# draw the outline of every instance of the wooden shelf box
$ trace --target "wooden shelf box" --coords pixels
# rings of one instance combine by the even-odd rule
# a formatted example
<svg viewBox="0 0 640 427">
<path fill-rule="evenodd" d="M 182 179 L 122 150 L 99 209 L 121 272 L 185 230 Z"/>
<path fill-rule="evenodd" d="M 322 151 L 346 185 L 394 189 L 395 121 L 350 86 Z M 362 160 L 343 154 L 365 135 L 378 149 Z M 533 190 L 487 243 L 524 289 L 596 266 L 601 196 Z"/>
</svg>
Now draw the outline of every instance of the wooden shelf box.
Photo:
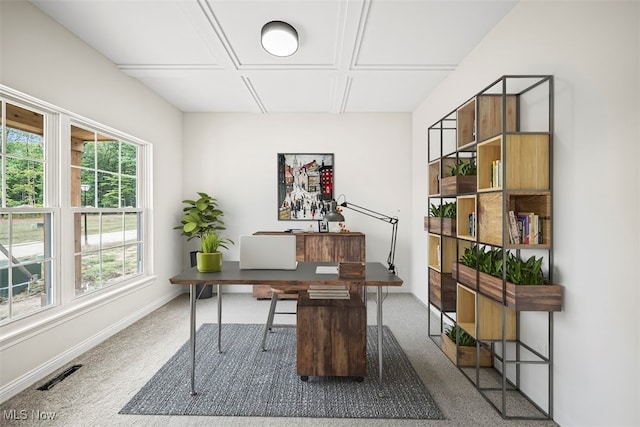
<svg viewBox="0 0 640 427">
<path fill-rule="evenodd" d="M 442 311 L 447 312 L 455 312 L 456 308 L 456 283 L 451 273 L 442 273 L 430 268 L 429 271 L 429 302 Z"/>
<path fill-rule="evenodd" d="M 503 226 L 505 223 L 503 219 L 503 206 L 502 201 L 503 199 L 502 192 L 490 192 L 488 193 L 482 193 L 478 194 L 478 228 L 477 239 L 479 242 L 497 246 L 501 246 L 509 241 L 503 242 Z"/>
<path fill-rule="evenodd" d="M 425 230 L 431 233 L 435 233 L 455 237 L 456 235 L 456 224 L 455 219 L 451 218 L 435 217 L 425 217 Z"/>
<path fill-rule="evenodd" d="M 552 234 L 551 221 L 551 196 L 549 192 L 528 192 L 526 193 L 521 192 L 517 193 L 507 193 L 507 210 L 513 211 L 515 214 L 531 212 L 538 215 L 541 220 L 541 225 L 542 243 L 537 243 L 514 245 L 510 244 L 509 247 L 531 248 L 535 246 L 542 248 L 549 248 L 552 243 L 551 238 Z M 505 227 L 509 226 L 505 222 Z"/>
<path fill-rule="evenodd" d="M 460 194 L 476 193 L 477 178 L 476 175 L 457 176 L 448 176 L 441 179 L 441 196 L 454 196 Z"/>
<path fill-rule="evenodd" d="M 516 320 L 515 311 L 495 302 L 458 283 L 457 292 L 457 303 L 456 314 L 457 324 L 469 334 L 476 339 L 483 340 L 502 340 L 502 311 L 506 310 L 505 332 L 506 340 L 516 340 Z M 476 299 L 478 306 L 478 310 L 476 310 Z M 478 327 L 478 334 L 476 334 L 476 327 Z"/>
<path fill-rule="evenodd" d="M 517 97 L 513 95 L 506 95 L 506 128 L 503 129 L 502 117 L 502 111 L 503 99 L 502 95 L 488 94 L 483 95 L 479 95 L 470 100 L 457 109 L 458 148 L 464 147 L 475 142 L 481 142 L 504 131 L 513 132 L 517 130 Z"/>
<path fill-rule="evenodd" d="M 477 113 L 478 141 L 483 141 L 489 138 L 497 135 L 501 133 L 505 130 L 508 132 L 513 132 L 517 130 L 516 124 L 517 110 L 517 100 L 516 96 L 510 95 L 506 95 L 506 130 L 502 125 L 502 111 L 503 99 L 502 95 L 480 95 L 476 97 L 477 109 Z"/>
<path fill-rule="evenodd" d="M 458 238 L 472 241 L 476 241 L 475 232 L 472 234 L 471 228 L 477 229 L 477 227 L 475 219 L 477 211 L 476 200 L 476 195 L 470 196 L 457 196 L 457 218 L 456 229 Z M 469 219 L 472 214 L 474 219 Z"/>
<path fill-rule="evenodd" d="M 549 134 L 543 133 L 532 133 L 528 134 L 507 134 L 503 145 L 503 135 L 497 136 L 478 144 L 477 151 L 478 191 L 490 191 L 504 188 L 508 190 L 549 190 L 550 146 L 549 141 Z M 494 163 L 497 159 L 502 162 L 501 175 L 497 180 L 494 171 Z"/>
<path fill-rule="evenodd" d="M 458 366 L 465 367 L 476 366 L 476 353 L 477 349 L 476 346 L 457 346 L 457 352 L 456 349 L 456 343 L 443 332 L 441 335 L 441 346 L 442 350 L 451 361 Z M 479 347 L 480 353 L 479 367 L 492 367 L 492 357 L 490 351 L 482 346 Z"/>
<path fill-rule="evenodd" d="M 457 109 L 457 145 L 458 149 L 476 141 L 475 129 L 476 125 L 476 110 L 475 97 Z"/>
<path fill-rule="evenodd" d="M 435 160 L 437 161 L 430 162 L 428 166 L 428 195 L 432 195 L 432 196 L 440 194 L 440 160 Z"/>
<path fill-rule="evenodd" d="M 478 194 L 478 233 L 477 240 L 482 243 L 511 248 L 548 248 L 551 244 L 551 217 L 550 194 L 547 192 L 505 193 L 507 198 L 506 205 L 507 211 L 513 211 L 515 215 L 532 212 L 540 217 L 541 223 L 542 243 L 520 244 L 512 244 L 508 232 L 509 223 L 508 212 L 503 214 L 503 193 L 497 191 Z M 505 233 L 503 242 L 503 229 Z"/>
<path fill-rule="evenodd" d="M 451 266 L 456 257 L 456 239 L 435 234 L 428 234 L 429 242 L 428 246 L 429 250 L 429 256 L 428 265 L 435 270 L 441 272 L 451 273 Z"/>
</svg>

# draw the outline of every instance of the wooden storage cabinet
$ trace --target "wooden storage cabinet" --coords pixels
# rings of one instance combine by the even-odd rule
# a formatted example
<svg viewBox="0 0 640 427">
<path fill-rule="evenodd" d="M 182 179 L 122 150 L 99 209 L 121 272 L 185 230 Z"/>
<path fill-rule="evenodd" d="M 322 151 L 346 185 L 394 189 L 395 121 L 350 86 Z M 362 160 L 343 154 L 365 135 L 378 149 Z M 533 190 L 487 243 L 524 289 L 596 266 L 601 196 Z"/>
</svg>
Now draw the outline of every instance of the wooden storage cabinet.
<svg viewBox="0 0 640 427">
<path fill-rule="evenodd" d="M 296 233 L 296 259 L 300 262 L 366 262 L 366 257 L 365 234 L 356 232 L 346 233 L 323 233 L 312 232 L 308 233 Z M 271 299 L 271 294 L 270 287 L 266 285 L 253 285 L 253 297 L 260 299 Z M 265 234 L 274 235 L 283 234 L 288 235 L 291 233 L 279 232 L 259 231 L 254 234 Z M 289 298 L 297 298 L 295 294 Z M 288 298 L 284 294 L 283 298 Z"/>
<path fill-rule="evenodd" d="M 553 414 L 552 385 L 548 390 L 547 400 L 542 404 L 527 394 L 536 387 L 522 382 L 530 378 L 520 375 L 529 365 L 546 366 L 549 384 L 553 384 L 553 312 L 561 310 L 562 288 L 552 283 L 552 239 L 553 225 L 552 197 L 553 109 L 553 77 L 547 75 L 503 76 L 428 128 L 427 166 L 429 176 L 428 205 L 442 205 L 446 198 L 456 198 L 455 233 L 446 234 L 443 224 L 425 216 L 427 236 L 428 297 L 430 309 L 439 312 L 439 322 L 435 323 L 428 317 L 429 336 L 437 343 L 461 366 L 455 344 L 444 340 L 444 325 L 456 324 L 480 342 L 477 347 L 464 349 L 472 352 L 469 365 L 474 368 L 474 374 L 461 370 L 504 418 L 549 419 Z M 504 267 L 512 256 L 525 260 L 532 256 L 544 258 L 543 270 L 547 283 L 543 285 L 515 285 L 503 277 L 497 277 L 481 272 L 490 269 L 494 275 L 498 260 L 482 259 L 483 266 L 469 267 L 458 262 L 466 247 L 478 249 L 478 259 L 488 250 L 498 249 Z M 460 183 L 459 177 L 447 177 L 448 165 L 475 157 L 477 169 L 475 187 Z M 507 394 L 514 391 L 521 394 L 534 404 L 525 411 L 527 415 L 507 414 Z M 502 378 L 502 386 L 498 388 L 481 380 L 480 369 L 496 369 Z M 543 352 L 536 351 L 526 342 L 531 330 L 536 330 L 536 341 L 546 334 L 548 341 Z M 528 222 L 536 225 L 529 234 L 529 242 L 516 242 L 511 236 Z M 479 351 L 491 351 L 492 367 L 484 368 L 475 364 L 476 357 L 485 358 Z M 527 311 L 547 312 L 546 326 L 543 318 L 519 315 Z M 465 262 L 473 261 L 473 253 L 468 253 Z M 495 398 L 496 391 L 502 393 L 502 399 Z M 536 399 L 543 394 L 535 389 Z M 455 241 L 455 245 L 449 245 L 447 238 Z M 537 410 L 542 416 L 530 416 Z M 510 218 L 515 218 L 514 229 Z"/>
<path fill-rule="evenodd" d="M 297 373 L 304 380 L 309 376 L 347 376 L 361 378 L 366 377 L 366 311 L 364 303 L 359 296 L 352 294 L 350 299 L 310 299 L 307 292 L 301 292 L 298 301 L 297 309 L 296 346 Z"/>
</svg>

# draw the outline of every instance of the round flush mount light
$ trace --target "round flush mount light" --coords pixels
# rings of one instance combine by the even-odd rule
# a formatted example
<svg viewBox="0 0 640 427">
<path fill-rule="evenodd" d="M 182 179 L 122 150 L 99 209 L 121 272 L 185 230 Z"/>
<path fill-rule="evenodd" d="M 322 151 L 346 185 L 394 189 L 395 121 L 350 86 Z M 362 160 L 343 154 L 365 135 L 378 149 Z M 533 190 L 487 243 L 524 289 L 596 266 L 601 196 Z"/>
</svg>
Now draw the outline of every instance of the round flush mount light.
<svg viewBox="0 0 640 427">
<path fill-rule="evenodd" d="M 294 27 L 287 23 L 282 21 L 271 21 L 264 25 L 261 32 L 261 44 L 266 51 L 272 55 L 280 57 L 285 57 L 293 55 L 298 50 L 298 34 Z"/>
</svg>

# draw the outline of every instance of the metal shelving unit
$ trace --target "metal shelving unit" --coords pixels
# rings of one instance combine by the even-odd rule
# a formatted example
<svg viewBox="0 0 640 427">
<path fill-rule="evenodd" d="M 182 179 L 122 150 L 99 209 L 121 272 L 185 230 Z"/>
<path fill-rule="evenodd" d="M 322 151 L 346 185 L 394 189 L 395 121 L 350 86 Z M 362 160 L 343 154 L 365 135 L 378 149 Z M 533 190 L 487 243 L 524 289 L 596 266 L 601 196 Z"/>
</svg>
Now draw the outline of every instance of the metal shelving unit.
<svg viewBox="0 0 640 427">
<path fill-rule="evenodd" d="M 429 244 L 429 308 L 439 316 L 437 324 L 428 319 L 429 336 L 440 347 L 446 325 L 457 325 L 476 339 L 476 366 L 458 367 L 484 397 L 506 419 L 553 419 L 553 314 L 561 308 L 561 294 L 557 285 L 553 285 L 552 187 L 553 179 L 553 75 L 505 75 L 495 81 L 459 107 L 428 128 L 428 205 L 440 205 L 455 198 L 458 203 L 456 235 L 449 236 L 441 220 L 439 230 L 425 217 L 425 226 L 430 242 L 441 242 L 435 248 Z M 544 259 L 545 285 L 513 285 L 507 282 L 507 268 L 502 268 L 502 278 L 490 279 L 477 266 L 463 278 L 462 268 L 469 269 L 458 262 L 464 250 L 478 251 L 501 250 L 502 265 L 506 266 L 511 255 L 521 259 L 540 256 Z M 448 166 L 466 159 L 474 159 L 477 169 L 476 188 L 472 192 L 458 184 L 454 195 L 443 191 L 442 183 Z M 542 237 L 533 244 L 514 243 L 509 235 L 509 212 L 529 211 L 536 217 Z M 489 368 L 479 366 L 481 348 L 491 352 L 493 366 Z M 442 264 L 441 260 L 455 258 L 452 268 Z M 444 238 L 455 239 L 456 245 L 443 245 Z M 451 286 L 455 287 L 455 304 L 451 299 Z M 539 368 L 546 369 L 546 375 L 537 374 Z M 539 326 L 544 321 L 547 326 L 543 332 Z"/>
</svg>

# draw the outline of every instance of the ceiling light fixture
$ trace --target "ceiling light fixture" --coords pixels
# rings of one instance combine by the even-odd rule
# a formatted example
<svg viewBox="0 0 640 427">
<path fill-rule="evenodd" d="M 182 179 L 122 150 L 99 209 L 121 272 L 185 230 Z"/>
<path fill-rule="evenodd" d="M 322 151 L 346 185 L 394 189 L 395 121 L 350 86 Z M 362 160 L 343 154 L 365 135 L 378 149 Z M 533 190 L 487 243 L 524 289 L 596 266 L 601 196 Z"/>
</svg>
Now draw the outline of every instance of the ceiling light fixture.
<svg viewBox="0 0 640 427">
<path fill-rule="evenodd" d="M 298 50 L 298 34 L 294 27 L 287 23 L 282 21 L 271 21 L 264 25 L 261 32 L 261 44 L 266 51 L 272 55 L 280 57 L 285 57 L 293 55 Z"/>
</svg>

